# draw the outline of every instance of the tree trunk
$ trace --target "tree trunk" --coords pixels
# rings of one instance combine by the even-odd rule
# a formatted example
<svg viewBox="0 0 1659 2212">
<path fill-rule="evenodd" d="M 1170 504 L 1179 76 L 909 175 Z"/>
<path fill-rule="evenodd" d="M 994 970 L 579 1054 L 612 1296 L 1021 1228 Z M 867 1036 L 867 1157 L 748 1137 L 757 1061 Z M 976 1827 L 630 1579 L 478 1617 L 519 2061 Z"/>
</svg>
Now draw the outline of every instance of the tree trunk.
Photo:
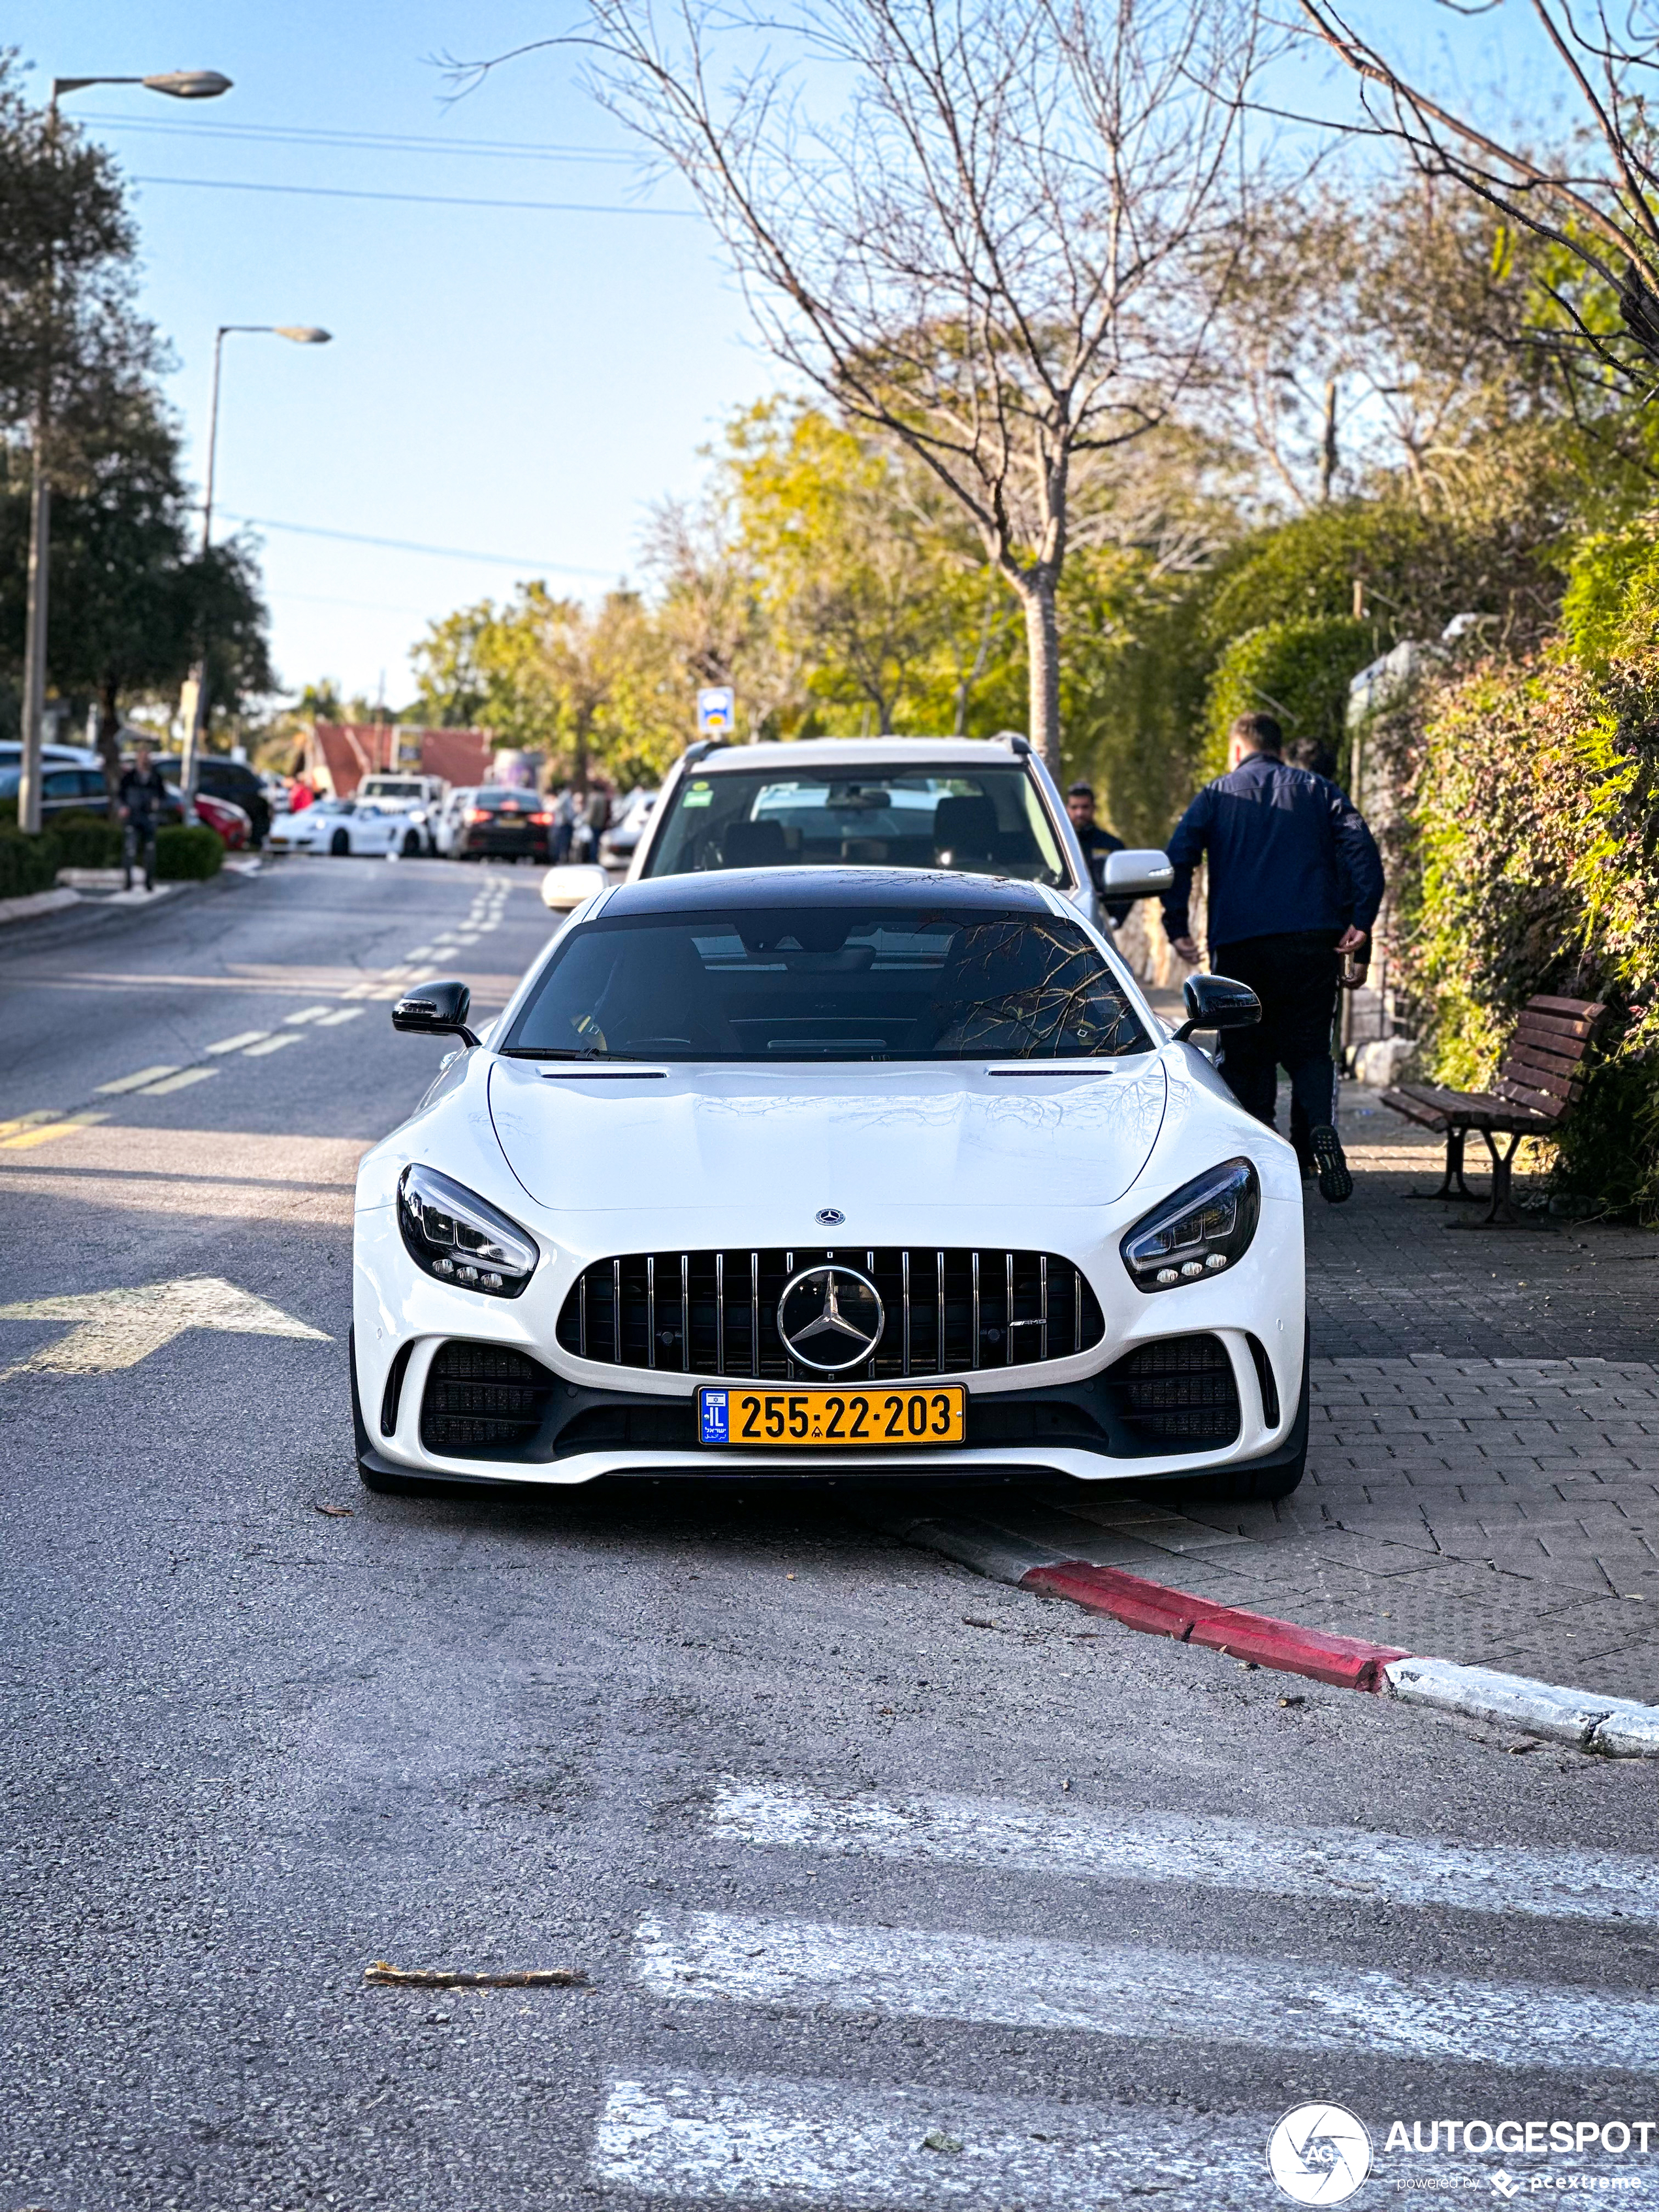
<svg viewBox="0 0 1659 2212">
<path fill-rule="evenodd" d="M 1055 590 L 1053 580 L 1044 575 L 1023 579 L 1021 592 L 1026 623 L 1029 675 L 1029 737 L 1058 784 L 1061 776 L 1059 690 L 1060 657 Z"/>
<path fill-rule="evenodd" d="M 107 785 L 112 801 L 118 788 L 121 773 L 119 734 L 120 724 L 118 686 L 115 679 L 107 678 L 100 689 L 97 745 L 104 765 Z"/>
</svg>

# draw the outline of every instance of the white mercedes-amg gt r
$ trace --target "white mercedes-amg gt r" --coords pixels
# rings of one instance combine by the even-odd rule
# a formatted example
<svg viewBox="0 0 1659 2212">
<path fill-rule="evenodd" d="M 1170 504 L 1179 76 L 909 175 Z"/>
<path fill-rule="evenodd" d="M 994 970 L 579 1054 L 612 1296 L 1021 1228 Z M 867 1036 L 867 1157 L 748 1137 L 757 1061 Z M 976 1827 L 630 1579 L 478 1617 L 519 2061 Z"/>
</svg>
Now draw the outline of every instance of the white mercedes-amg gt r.
<svg viewBox="0 0 1659 2212">
<path fill-rule="evenodd" d="M 384 1491 L 460 1482 L 580 1484 L 602 1475 L 1064 1476 L 1139 1483 L 1173 1476 L 1233 1498 L 1282 1497 L 1301 1479 L 1308 1433 L 1302 1188 L 1291 1148 L 1241 1110 L 1205 1055 L 1158 1020 L 1109 943 L 1050 887 L 945 872 L 817 868 L 674 876 L 604 890 L 570 916 L 482 1043 L 468 1030 L 465 985 L 430 983 L 392 1009 L 397 1027 L 463 1041 L 411 1118 L 363 1158 L 357 1185 L 352 1371 L 356 1450 L 365 1482 Z M 1256 1019 L 1255 997 L 1224 978 L 1193 978 L 1188 1008 L 1207 1028 Z"/>
</svg>

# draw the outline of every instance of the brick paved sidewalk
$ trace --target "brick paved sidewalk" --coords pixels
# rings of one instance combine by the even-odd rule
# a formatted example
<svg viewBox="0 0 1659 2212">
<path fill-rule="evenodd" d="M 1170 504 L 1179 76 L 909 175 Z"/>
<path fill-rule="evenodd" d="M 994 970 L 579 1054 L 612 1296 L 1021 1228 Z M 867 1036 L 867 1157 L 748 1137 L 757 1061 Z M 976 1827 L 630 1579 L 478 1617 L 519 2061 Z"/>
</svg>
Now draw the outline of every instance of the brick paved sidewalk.
<svg viewBox="0 0 1659 2212">
<path fill-rule="evenodd" d="M 1065 1484 L 1048 1492 L 1049 1535 L 1078 1540 L 1079 1553 L 1215 1598 L 1407 1649 L 1659 1703 L 1659 1236 L 1636 1229 L 1572 1224 L 1511 1232 L 1458 1231 L 1449 1224 L 1481 1209 L 1432 1204 L 1412 1194 L 1435 1188 L 1442 1148 L 1381 1108 L 1375 1093 L 1346 1086 L 1340 1119 L 1358 1187 L 1348 1205 L 1331 1208 L 1307 1187 L 1313 1402 L 1309 1473 L 1297 1493 L 1278 1506 L 1171 1511 L 1152 1494 L 1136 1501 Z"/>
</svg>

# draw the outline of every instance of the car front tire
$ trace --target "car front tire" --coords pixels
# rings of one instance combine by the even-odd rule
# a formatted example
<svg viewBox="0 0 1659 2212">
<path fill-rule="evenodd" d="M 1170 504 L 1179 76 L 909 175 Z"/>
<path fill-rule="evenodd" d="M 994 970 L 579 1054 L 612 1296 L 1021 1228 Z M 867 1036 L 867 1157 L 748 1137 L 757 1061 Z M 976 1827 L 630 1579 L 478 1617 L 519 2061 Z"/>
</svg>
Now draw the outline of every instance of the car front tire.
<svg viewBox="0 0 1659 2212">
<path fill-rule="evenodd" d="M 337 829 L 331 835 L 329 849 L 331 855 L 337 857 L 349 856 L 350 849 L 349 834 L 343 829 Z"/>
</svg>

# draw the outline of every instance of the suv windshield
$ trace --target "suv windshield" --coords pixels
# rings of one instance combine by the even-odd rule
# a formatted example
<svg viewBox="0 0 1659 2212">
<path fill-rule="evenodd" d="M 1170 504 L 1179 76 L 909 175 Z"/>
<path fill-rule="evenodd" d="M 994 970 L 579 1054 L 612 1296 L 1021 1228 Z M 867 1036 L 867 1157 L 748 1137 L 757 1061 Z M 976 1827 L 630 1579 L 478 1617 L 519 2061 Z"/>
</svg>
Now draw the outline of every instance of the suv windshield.
<svg viewBox="0 0 1659 2212">
<path fill-rule="evenodd" d="M 602 1057 L 704 1061 L 1103 1057 L 1150 1051 L 1152 1043 L 1102 954 L 1079 923 L 1045 913 L 942 910 L 937 906 L 799 906 L 600 919 L 565 936 L 501 1048 L 509 1054 L 552 1058 Z"/>
<path fill-rule="evenodd" d="M 979 768 L 908 768 L 901 772 L 811 770 L 787 779 L 777 774 L 731 770 L 691 775 L 680 784 L 642 872 L 649 877 L 795 863 L 937 868 L 1003 876 L 1061 887 L 1070 881 L 1060 849 L 1030 776 L 1018 766 Z"/>
</svg>

